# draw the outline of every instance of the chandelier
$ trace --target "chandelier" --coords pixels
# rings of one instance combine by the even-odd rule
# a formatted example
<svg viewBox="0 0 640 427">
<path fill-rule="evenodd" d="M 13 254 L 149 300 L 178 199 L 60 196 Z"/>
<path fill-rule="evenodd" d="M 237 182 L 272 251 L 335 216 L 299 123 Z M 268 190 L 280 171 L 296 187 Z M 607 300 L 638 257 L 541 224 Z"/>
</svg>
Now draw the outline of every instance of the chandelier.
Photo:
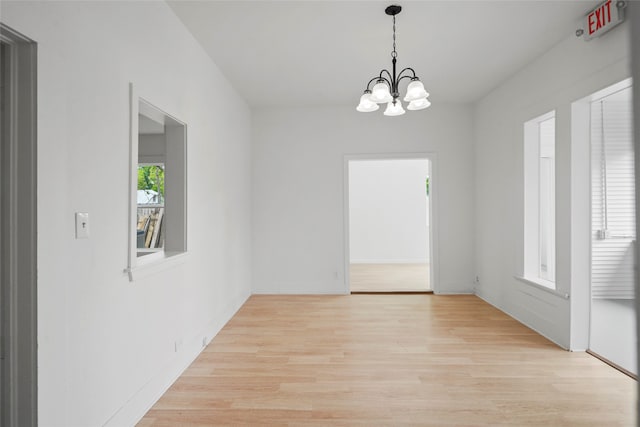
<svg viewBox="0 0 640 427">
<path fill-rule="evenodd" d="M 397 60 L 396 43 L 396 15 L 401 12 L 402 7 L 398 5 L 392 5 L 385 8 L 385 13 L 393 17 L 393 49 L 391 53 L 392 61 L 392 74 L 386 69 L 381 70 L 378 76 L 374 77 L 369 81 L 365 90 L 356 109 L 360 112 L 371 112 L 379 109 L 379 104 L 387 103 L 387 107 L 383 115 L 396 116 L 404 114 L 405 111 L 399 98 L 399 83 L 404 79 L 410 79 L 404 101 L 409 103 L 406 109 L 413 110 L 422 110 L 432 105 L 427 98 L 429 95 L 424 88 L 424 86 L 412 68 L 408 67 L 396 74 L 396 64 Z M 370 85 L 375 82 L 373 89 Z"/>
</svg>

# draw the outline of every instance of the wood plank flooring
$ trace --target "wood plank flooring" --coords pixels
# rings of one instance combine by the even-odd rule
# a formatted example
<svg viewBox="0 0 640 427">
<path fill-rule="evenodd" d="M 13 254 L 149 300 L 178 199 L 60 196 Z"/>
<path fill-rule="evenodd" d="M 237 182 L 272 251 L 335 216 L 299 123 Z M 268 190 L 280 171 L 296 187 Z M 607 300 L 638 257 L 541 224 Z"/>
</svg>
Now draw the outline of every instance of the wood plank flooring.
<svg viewBox="0 0 640 427">
<path fill-rule="evenodd" d="M 350 284 L 351 292 L 400 292 L 427 291 L 431 290 L 429 279 L 429 264 L 421 264 L 417 263 L 411 264 L 375 264 L 353 263 L 350 266 Z"/>
<path fill-rule="evenodd" d="M 139 427 L 248 425 L 335 426 L 630 426 L 635 424 L 636 382 L 586 353 L 567 352 L 474 296 L 401 295 L 297 296 L 252 296 L 204 351 L 139 423 Z"/>
</svg>

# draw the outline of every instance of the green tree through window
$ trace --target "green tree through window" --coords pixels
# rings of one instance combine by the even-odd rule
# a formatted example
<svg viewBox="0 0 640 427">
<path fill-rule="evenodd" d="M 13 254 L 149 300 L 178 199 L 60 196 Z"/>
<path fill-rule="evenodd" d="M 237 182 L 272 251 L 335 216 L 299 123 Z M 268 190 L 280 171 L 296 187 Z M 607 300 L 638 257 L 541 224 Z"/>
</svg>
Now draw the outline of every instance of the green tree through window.
<svg viewBox="0 0 640 427">
<path fill-rule="evenodd" d="M 154 195 L 157 194 L 157 198 L 154 203 L 160 204 L 164 204 L 164 185 L 165 181 L 164 170 L 164 165 L 138 165 L 138 190 L 150 190 Z"/>
</svg>

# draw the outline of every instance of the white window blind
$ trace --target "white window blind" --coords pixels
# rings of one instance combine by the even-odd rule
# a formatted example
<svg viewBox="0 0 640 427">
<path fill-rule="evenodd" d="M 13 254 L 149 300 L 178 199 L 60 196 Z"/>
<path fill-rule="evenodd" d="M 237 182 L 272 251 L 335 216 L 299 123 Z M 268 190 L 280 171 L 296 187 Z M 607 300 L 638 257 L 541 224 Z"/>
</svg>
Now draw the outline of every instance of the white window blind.
<svg viewBox="0 0 640 427">
<path fill-rule="evenodd" d="M 635 191 L 631 88 L 627 88 L 598 100 L 593 101 L 591 105 L 592 194 L 592 298 L 632 299 L 634 295 L 634 243 L 636 234 L 635 217 Z"/>
</svg>

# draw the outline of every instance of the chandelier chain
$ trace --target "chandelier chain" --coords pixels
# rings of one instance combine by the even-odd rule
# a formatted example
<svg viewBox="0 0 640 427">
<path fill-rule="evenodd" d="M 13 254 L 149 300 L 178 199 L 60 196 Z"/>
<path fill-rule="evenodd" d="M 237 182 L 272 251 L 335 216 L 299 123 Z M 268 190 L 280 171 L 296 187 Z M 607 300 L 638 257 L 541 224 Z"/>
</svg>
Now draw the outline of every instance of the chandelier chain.
<svg viewBox="0 0 640 427">
<path fill-rule="evenodd" d="M 395 58 L 397 57 L 396 46 L 396 22 L 395 15 L 393 15 L 393 50 L 391 54 L 392 57 Z"/>
</svg>

